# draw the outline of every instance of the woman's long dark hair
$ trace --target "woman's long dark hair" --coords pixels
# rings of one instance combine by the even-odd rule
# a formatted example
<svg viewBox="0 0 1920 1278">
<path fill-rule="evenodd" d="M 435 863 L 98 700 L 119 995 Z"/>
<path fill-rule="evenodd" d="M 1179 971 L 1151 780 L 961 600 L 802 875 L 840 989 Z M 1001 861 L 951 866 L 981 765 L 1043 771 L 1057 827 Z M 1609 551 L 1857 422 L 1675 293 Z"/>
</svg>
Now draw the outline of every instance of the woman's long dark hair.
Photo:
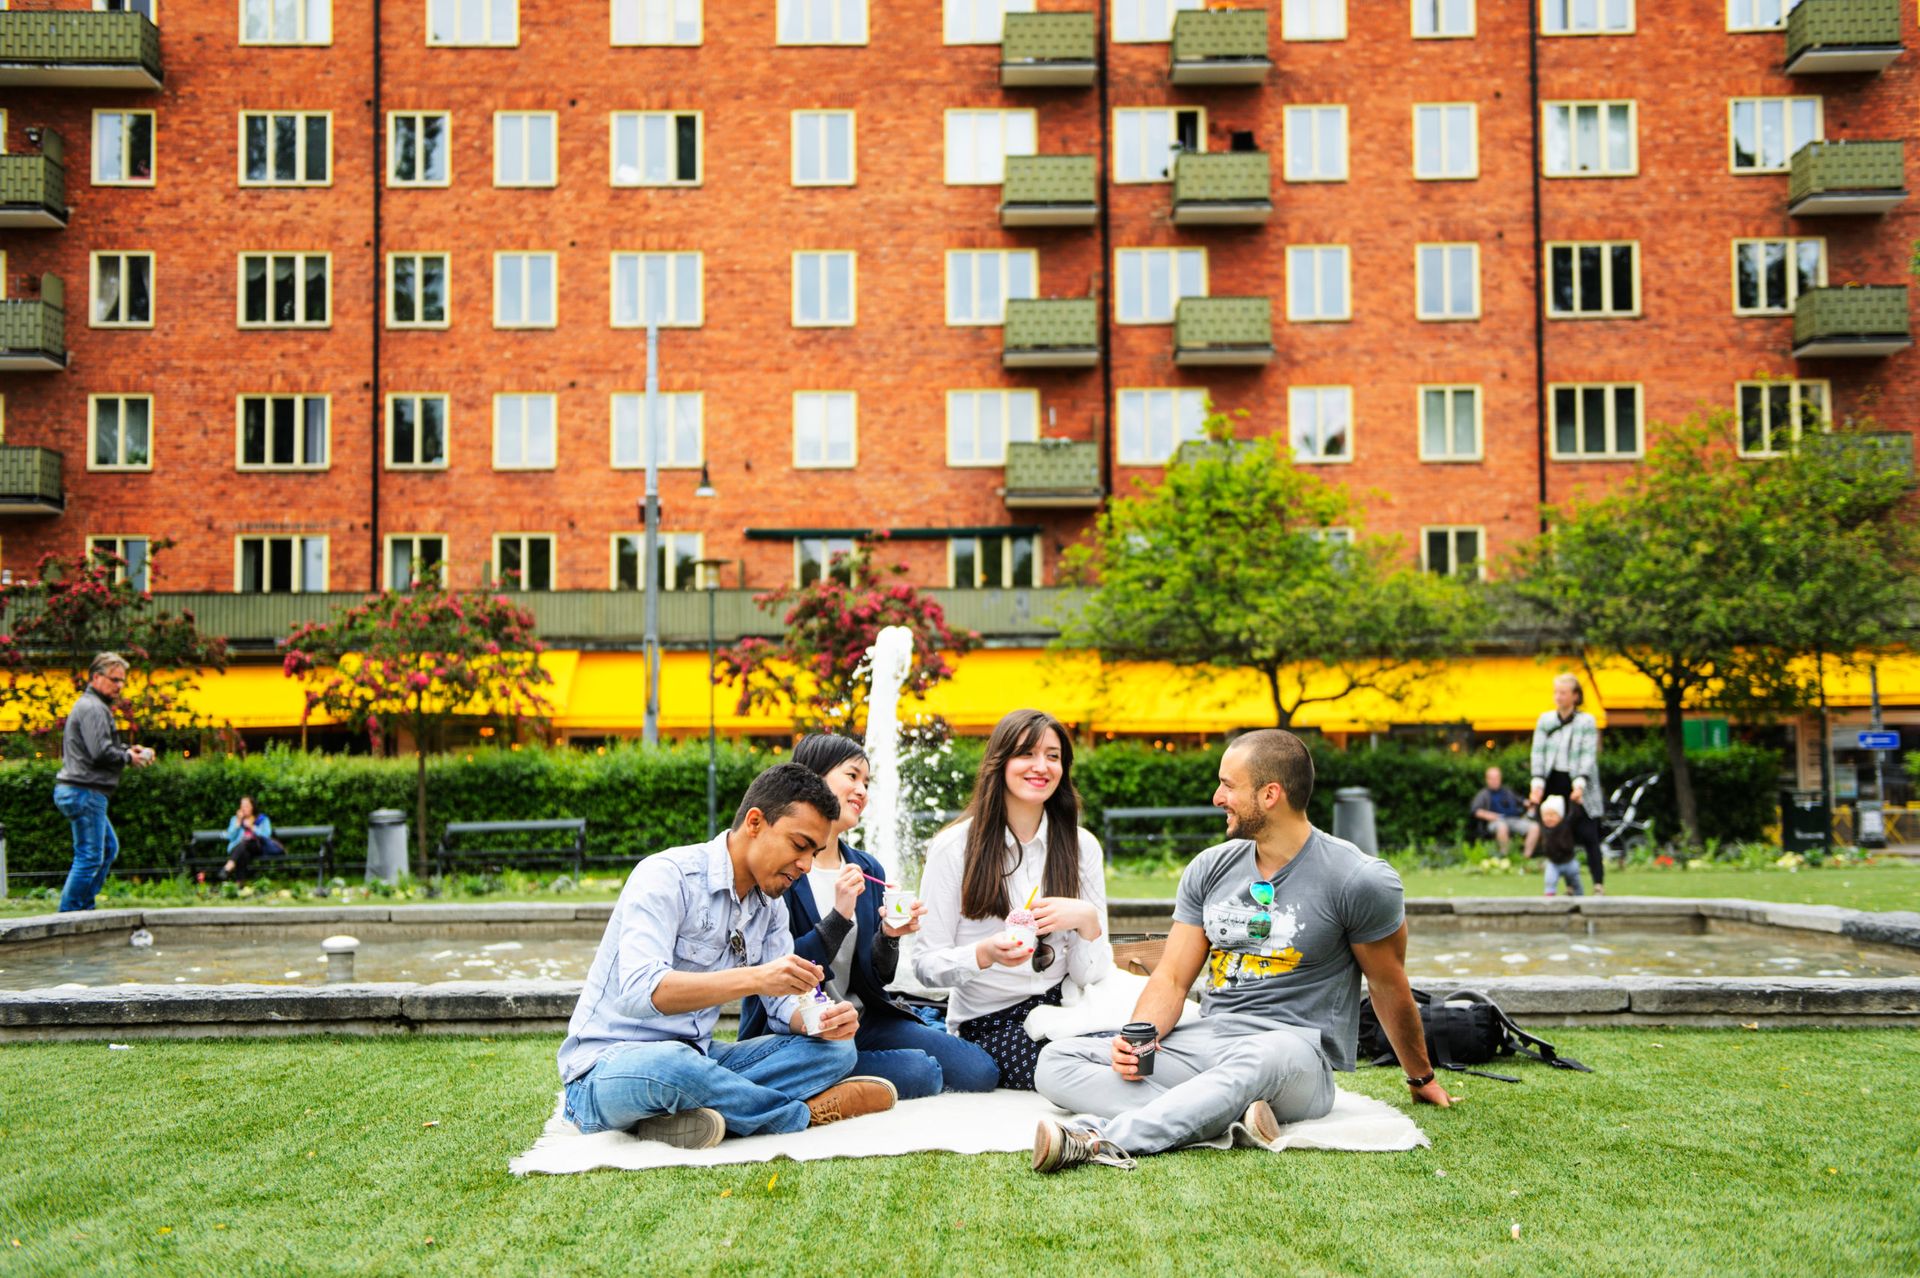
<svg viewBox="0 0 1920 1278">
<path fill-rule="evenodd" d="M 962 875 L 961 914 L 968 919 L 1004 917 L 1012 908 L 1003 867 L 1007 826 L 1006 767 L 1012 759 L 1035 749 L 1046 730 L 1053 729 L 1060 746 L 1062 776 L 1058 787 L 1045 804 L 1048 835 L 1042 893 L 1047 896 L 1077 897 L 1080 891 L 1078 829 L 1081 805 L 1072 777 L 1072 738 L 1064 724 L 1041 710 L 1017 710 L 1002 718 L 991 734 L 966 813 L 970 819 Z"/>
</svg>

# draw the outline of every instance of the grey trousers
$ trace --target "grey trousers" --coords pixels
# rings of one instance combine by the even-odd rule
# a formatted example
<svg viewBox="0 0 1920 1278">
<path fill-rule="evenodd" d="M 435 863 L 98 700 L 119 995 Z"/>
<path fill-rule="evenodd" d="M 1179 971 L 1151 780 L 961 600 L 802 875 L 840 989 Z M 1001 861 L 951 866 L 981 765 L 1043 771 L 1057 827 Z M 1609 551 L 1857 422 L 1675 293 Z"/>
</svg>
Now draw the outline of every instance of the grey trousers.
<svg viewBox="0 0 1920 1278">
<path fill-rule="evenodd" d="M 1252 1101 L 1266 1099 L 1281 1124 L 1321 1117 L 1331 1109 L 1335 1092 L 1331 1066 L 1307 1030 L 1276 1029 L 1271 1022 L 1247 1016 L 1219 1015 L 1177 1028 L 1162 1039 L 1153 1074 L 1137 1082 L 1124 1079 L 1112 1069 L 1108 1038 L 1077 1038 L 1052 1042 L 1041 1053 L 1034 1078 L 1037 1092 L 1062 1108 L 1100 1118 L 1099 1133 L 1133 1155 L 1151 1154 L 1219 1136 L 1238 1120 Z"/>
</svg>

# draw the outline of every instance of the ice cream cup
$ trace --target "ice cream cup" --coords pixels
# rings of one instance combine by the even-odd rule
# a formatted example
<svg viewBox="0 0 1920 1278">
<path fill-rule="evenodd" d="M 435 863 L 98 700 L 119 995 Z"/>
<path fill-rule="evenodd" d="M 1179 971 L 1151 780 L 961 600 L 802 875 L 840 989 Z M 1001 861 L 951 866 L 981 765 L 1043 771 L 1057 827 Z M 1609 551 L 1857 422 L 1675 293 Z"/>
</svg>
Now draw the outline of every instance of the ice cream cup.
<svg viewBox="0 0 1920 1278">
<path fill-rule="evenodd" d="M 800 1010 L 805 1034 L 812 1036 L 820 1035 L 823 1025 L 824 1014 L 830 1005 L 827 999 L 817 993 L 802 996 Z"/>
<path fill-rule="evenodd" d="M 1028 923 L 1018 925 L 1009 925 L 1006 932 L 1007 939 L 1024 947 L 1029 950 L 1036 949 L 1038 940 L 1038 933 L 1036 928 Z"/>
<path fill-rule="evenodd" d="M 905 888 L 886 888 L 884 894 L 884 909 L 886 920 L 890 925 L 903 926 L 912 921 L 912 907 L 916 899 L 915 893 Z"/>
</svg>

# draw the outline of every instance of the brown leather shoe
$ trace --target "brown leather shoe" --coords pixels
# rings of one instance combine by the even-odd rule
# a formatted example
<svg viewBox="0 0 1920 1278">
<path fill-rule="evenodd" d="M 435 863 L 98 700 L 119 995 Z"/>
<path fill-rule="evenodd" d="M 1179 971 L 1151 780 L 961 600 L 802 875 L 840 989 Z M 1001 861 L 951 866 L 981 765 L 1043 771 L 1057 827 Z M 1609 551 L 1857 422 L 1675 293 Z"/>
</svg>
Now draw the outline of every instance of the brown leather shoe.
<svg viewBox="0 0 1920 1278">
<path fill-rule="evenodd" d="M 867 1076 L 856 1076 L 848 1078 L 806 1101 L 811 1115 L 810 1125 L 816 1126 L 890 1110 L 897 1102 L 897 1091 L 892 1083 L 882 1078 Z"/>
</svg>

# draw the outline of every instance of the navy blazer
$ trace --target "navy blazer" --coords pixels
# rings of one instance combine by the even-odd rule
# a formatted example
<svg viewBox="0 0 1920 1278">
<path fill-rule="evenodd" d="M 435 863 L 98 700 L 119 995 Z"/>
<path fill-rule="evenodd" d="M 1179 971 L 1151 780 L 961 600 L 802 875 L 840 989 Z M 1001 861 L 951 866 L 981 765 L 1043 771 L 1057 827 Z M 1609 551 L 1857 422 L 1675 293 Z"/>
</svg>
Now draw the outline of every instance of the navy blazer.
<svg viewBox="0 0 1920 1278">
<path fill-rule="evenodd" d="M 815 910 L 811 891 L 801 892 L 791 888 L 784 894 L 795 953 L 827 969 L 829 980 L 844 975 L 839 988 L 859 996 L 864 1005 L 863 1020 L 879 1016 L 912 1017 L 912 1013 L 899 1003 L 898 998 L 884 989 L 873 968 L 872 946 L 880 928 L 883 891 L 871 882 L 856 902 L 855 935 L 850 974 L 835 973 L 817 929 L 821 917 Z M 750 995 L 742 1001 L 739 1038 L 743 1040 L 771 1032 L 761 998 Z M 884 879 L 883 869 L 875 859 L 841 841 L 839 847 L 842 857 L 875 879 Z"/>
</svg>

